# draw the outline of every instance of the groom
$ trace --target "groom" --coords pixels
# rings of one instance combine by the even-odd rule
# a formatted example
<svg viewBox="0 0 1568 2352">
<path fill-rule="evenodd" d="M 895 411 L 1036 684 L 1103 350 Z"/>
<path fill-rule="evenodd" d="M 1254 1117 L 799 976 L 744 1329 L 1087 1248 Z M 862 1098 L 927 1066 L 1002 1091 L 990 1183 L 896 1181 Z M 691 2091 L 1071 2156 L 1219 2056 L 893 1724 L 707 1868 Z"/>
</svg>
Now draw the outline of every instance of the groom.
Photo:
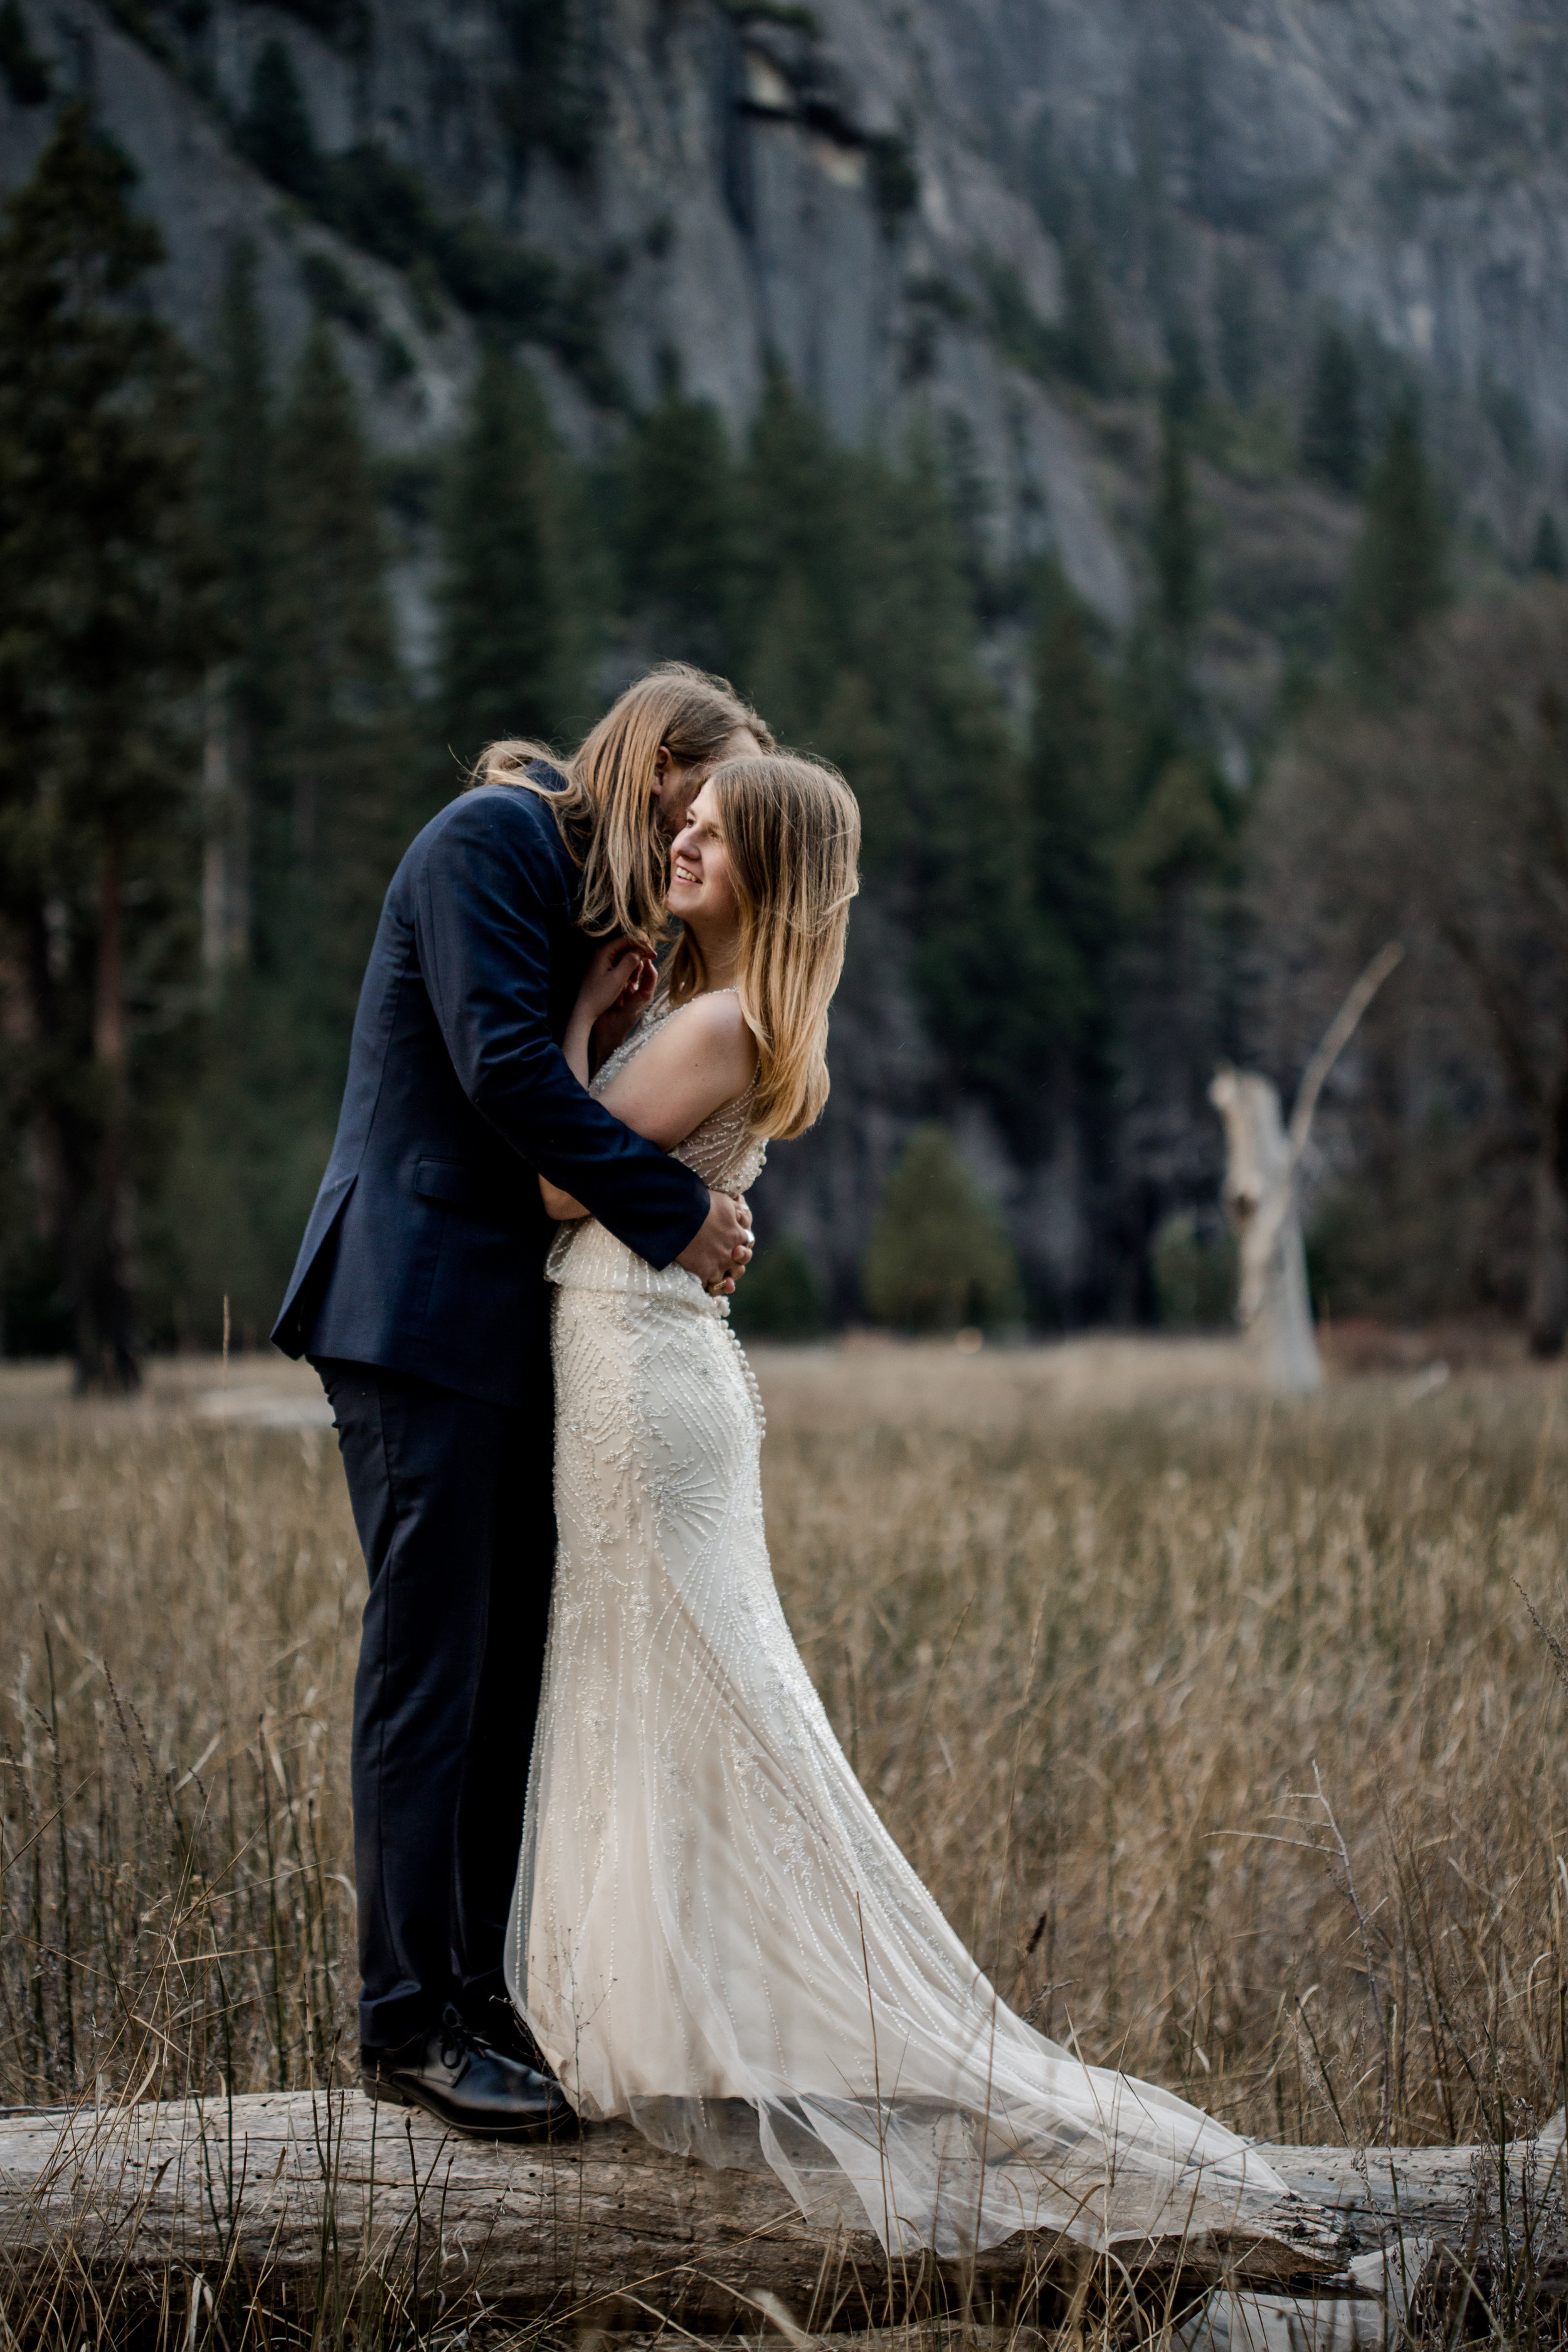
<svg viewBox="0 0 1568 2352">
<path fill-rule="evenodd" d="M 552 1402 L 542 1262 L 549 1237 L 535 1172 L 582 1201 L 611 1232 L 658 1267 L 677 1261 L 708 1285 L 730 1286 L 750 1256 L 749 1212 L 613 1118 L 573 1077 L 559 1046 L 593 944 L 574 925 L 579 873 L 547 796 L 499 782 L 463 793 L 424 828 L 390 884 L 359 1002 L 337 1137 L 272 1338 L 284 1352 L 316 1363 L 331 1402 L 370 1582 L 354 1699 L 353 1779 L 361 1975 L 362 2080 L 370 2095 L 423 2107 L 458 2130 L 514 2139 L 572 2126 L 564 2094 L 541 2072 L 505 1995 L 502 1959 L 546 1632 L 553 1559 Z M 646 884 L 647 828 L 677 830 L 703 775 L 660 747 L 646 777 L 623 761 L 590 818 L 606 856 L 628 855 Z M 536 765 L 533 778 L 556 790 L 565 780 Z"/>
</svg>

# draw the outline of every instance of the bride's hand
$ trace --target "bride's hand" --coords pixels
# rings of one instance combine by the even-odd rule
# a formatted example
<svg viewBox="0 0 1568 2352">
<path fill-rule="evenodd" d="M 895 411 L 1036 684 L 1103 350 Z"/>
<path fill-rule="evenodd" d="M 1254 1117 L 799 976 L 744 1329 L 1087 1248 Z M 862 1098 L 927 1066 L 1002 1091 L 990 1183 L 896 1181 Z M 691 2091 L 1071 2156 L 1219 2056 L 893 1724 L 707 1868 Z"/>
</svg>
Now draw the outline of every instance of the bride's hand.
<svg viewBox="0 0 1568 2352">
<path fill-rule="evenodd" d="M 576 1016 L 594 1023 L 614 1006 L 637 981 L 645 964 L 651 964 L 651 957 L 635 941 L 618 937 L 602 943 L 596 950 L 581 983 L 575 1005 Z"/>
<path fill-rule="evenodd" d="M 651 998 L 658 971 L 650 951 L 633 940 L 618 938 L 603 942 L 596 950 L 583 979 L 563 1043 L 567 1064 L 582 1086 L 589 1086 L 594 1067 L 619 1045 Z"/>
<path fill-rule="evenodd" d="M 646 966 L 650 970 L 655 959 L 633 939 L 608 939 L 597 948 L 576 995 L 576 1015 L 579 1021 L 597 1021 L 625 996 L 628 988 L 637 988 Z"/>
<path fill-rule="evenodd" d="M 596 953 L 579 994 L 578 1010 L 587 1014 L 592 1024 L 593 1061 L 596 1066 L 619 1047 L 651 1001 L 658 979 L 656 960 L 634 942 L 620 940 L 605 943 Z"/>
</svg>

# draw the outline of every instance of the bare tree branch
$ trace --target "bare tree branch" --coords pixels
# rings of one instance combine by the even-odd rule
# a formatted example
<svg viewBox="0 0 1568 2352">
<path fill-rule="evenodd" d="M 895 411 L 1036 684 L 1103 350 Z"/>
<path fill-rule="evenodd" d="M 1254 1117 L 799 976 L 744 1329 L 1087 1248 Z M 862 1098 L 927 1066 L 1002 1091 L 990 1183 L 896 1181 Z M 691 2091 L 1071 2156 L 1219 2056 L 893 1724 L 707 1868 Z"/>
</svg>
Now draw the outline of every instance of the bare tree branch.
<svg viewBox="0 0 1568 2352">
<path fill-rule="evenodd" d="M 1288 1130 L 1292 1179 L 1298 1169 L 1308 1139 L 1316 1106 L 1326 1079 L 1381 986 L 1405 957 L 1404 944 L 1394 940 L 1384 947 L 1359 976 L 1310 1058 L 1300 1084 Z"/>
</svg>

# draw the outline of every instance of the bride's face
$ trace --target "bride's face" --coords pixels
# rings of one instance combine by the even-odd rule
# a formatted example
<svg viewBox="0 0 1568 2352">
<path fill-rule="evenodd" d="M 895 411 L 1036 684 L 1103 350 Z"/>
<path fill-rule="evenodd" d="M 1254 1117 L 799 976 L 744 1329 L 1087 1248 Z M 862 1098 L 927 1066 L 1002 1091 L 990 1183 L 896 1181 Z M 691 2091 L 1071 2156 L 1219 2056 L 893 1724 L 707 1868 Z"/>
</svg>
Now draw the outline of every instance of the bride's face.
<svg viewBox="0 0 1568 2352">
<path fill-rule="evenodd" d="M 729 866 L 719 813 L 712 790 L 705 783 L 692 803 L 685 825 L 672 844 L 670 883 L 667 898 L 671 912 L 703 939 L 720 940 L 733 934 L 738 927 L 738 905 Z"/>
</svg>

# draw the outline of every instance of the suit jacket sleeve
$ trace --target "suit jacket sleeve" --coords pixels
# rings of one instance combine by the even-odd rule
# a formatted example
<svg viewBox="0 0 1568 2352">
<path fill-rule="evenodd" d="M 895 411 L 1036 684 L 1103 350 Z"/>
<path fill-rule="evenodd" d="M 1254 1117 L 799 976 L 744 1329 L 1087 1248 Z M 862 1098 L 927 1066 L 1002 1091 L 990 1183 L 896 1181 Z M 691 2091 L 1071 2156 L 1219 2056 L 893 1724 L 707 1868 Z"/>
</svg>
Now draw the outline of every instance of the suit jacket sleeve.
<svg viewBox="0 0 1568 2352">
<path fill-rule="evenodd" d="M 550 1031 L 548 992 L 550 874 L 534 827 L 522 809 L 510 813 L 488 795 L 459 803 L 432 845 L 415 891 L 415 933 L 424 981 L 459 1082 L 475 1108 L 532 1169 L 584 1203 L 618 1239 L 658 1267 L 672 1262 L 708 1216 L 709 1191 L 691 1170 L 617 1120 L 580 1086 Z"/>
</svg>

